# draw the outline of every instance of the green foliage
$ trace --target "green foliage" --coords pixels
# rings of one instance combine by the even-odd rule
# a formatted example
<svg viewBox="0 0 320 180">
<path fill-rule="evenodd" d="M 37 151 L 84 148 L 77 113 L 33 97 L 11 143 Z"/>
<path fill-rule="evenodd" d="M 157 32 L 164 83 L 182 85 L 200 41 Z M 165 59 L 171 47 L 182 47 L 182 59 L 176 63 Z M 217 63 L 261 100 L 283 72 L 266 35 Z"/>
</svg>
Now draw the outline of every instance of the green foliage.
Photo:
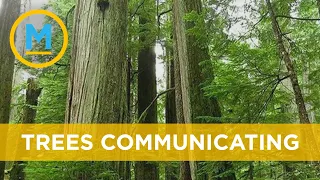
<svg viewBox="0 0 320 180">
<path fill-rule="evenodd" d="M 55 73 L 55 74 L 48 73 L 44 75 L 40 78 L 40 85 L 41 87 L 45 87 L 42 91 L 42 95 L 39 100 L 39 104 L 37 114 L 36 123 L 44 123 L 57 124 L 62 123 L 64 122 L 64 118 L 66 106 L 67 84 L 67 74 L 65 69 L 62 68 L 58 69 Z"/>
<path fill-rule="evenodd" d="M 221 12 L 217 15 L 218 9 L 211 10 L 210 14 L 215 17 L 215 20 L 207 21 L 210 34 L 212 34 L 212 41 L 209 46 L 215 77 L 204 89 L 209 97 L 214 97 L 218 98 L 223 113 L 222 122 L 227 123 L 298 123 L 297 111 L 291 86 L 287 71 L 283 61 L 279 55 L 269 17 L 265 15 L 266 9 L 264 1 L 254 3 L 251 8 L 245 9 L 246 13 L 256 18 L 250 19 L 243 17 L 247 27 L 246 32 L 234 37 L 229 27 L 237 23 L 238 19 L 232 20 L 228 14 L 234 10 L 230 4 L 219 4 L 222 2 L 212 2 L 211 6 L 220 6 Z M 306 102 L 309 106 L 310 117 L 316 114 L 314 118 L 318 123 L 319 103 L 319 52 L 318 44 L 320 30 L 318 21 L 299 21 L 283 18 L 278 19 L 285 43 L 294 62 Z M 249 179 L 249 175 L 256 179 L 319 179 L 319 168 L 311 163 L 289 162 L 233 162 L 231 172 L 235 172 L 238 179 Z M 301 17 L 317 17 L 317 7 L 310 1 L 296 1 L 287 0 L 283 1 L 274 1 L 276 15 L 285 15 Z M 199 173 L 214 174 L 221 178 L 230 172 L 221 170 L 224 166 L 216 162 L 204 163 Z M 288 171 L 284 171 L 284 167 L 290 167 Z M 212 118 L 210 122 L 216 122 Z M 210 121 L 209 117 L 205 118 Z"/>
<path fill-rule="evenodd" d="M 208 34 L 206 24 L 204 20 L 205 18 L 206 20 L 206 14 L 204 13 L 199 14 L 198 12 L 194 11 L 191 12 L 187 14 L 186 14 L 184 18 L 187 25 L 188 26 L 187 33 L 196 37 L 196 43 L 201 46 L 199 47 L 206 48 L 208 47 Z"/>
<path fill-rule="evenodd" d="M 293 95 L 285 66 L 279 55 L 264 1 L 254 1 L 248 4 L 243 4 L 243 11 L 251 16 L 234 17 L 239 11 L 232 0 L 205 0 L 203 13 L 192 12 L 187 14 L 184 19 L 188 26 L 187 34 L 195 37 L 197 45 L 209 50 L 210 60 L 206 60 L 199 65 L 205 73 L 214 69 L 214 74 L 208 78 L 203 88 L 208 98 L 217 98 L 221 107 L 223 117 L 219 118 L 207 116 L 196 117 L 202 122 L 211 123 L 298 123 L 298 118 Z M 278 18 L 286 46 L 289 50 L 294 62 L 306 102 L 309 106 L 310 115 L 314 115 L 314 123 L 320 122 L 320 70 L 320 49 L 318 48 L 320 40 L 320 31 L 319 22 L 313 21 L 297 21 L 284 18 Z M 156 41 L 166 48 L 173 49 L 172 36 L 173 25 L 171 11 L 157 19 L 158 14 L 172 8 L 172 1 L 166 1 L 157 7 L 155 1 L 129 0 L 128 33 L 128 59 L 131 63 L 131 85 L 132 109 L 131 118 L 138 119 L 136 111 L 137 89 L 137 56 L 139 49 Z M 319 164 L 284 162 L 233 162 L 232 167 L 226 171 L 224 162 L 206 162 L 200 164 L 198 175 L 208 174 L 213 178 L 223 178 L 232 173 L 236 174 L 237 179 L 247 179 L 251 176 L 255 179 L 319 179 Z M 38 104 L 36 123 L 63 123 L 66 106 L 69 66 L 72 42 L 70 42 L 67 52 L 57 65 L 41 70 L 29 69 L 23 66 L 18 67 L 37 77 L 43 90 Z M 118 179 L 117 174 L 103 162 L 29 162 L 26 169 L 27 179 L 53 180 L 60 179 L 78 179 L 83 174 L 90 174 L 93 179 Z M 290 15 L 300 17 L 317 17 L 318 10 L 314 1 L 275 0 L 274 4 L 276 15 Z M 64 20 L 68 19 L 69 40 L 72 40 L 73 12 L 66 16 L 74 5 L 74 1 L 66 0 L 52 0 L 46 8 L 52 8 L 59 17 Z M 18 124 L 24 104 L 24 96 L 22 92 L 26 87 L 24 83 L 14 88 L 14 96 L 17 102 L 12 106 L 17 107 L 17 113 L 12 122 Z M 55 54 L 59 52 L 62 44 L 62 32 L 58 30 L 53 35 L 53 45 Z M 161 97 L 158 101 L 158 112 L 159 122 L 163 123 L 165 100 Z M 164 167 L 177 168 L 180 163 L 174 162 L 160 164 L 161 171 L 160 178 L 164 179 Z M 235 36 L 231 27 L 240 25 L 244 25 L 239 29 L 245 31 Z M 138 22 L 144 17 L 155 20 L 142 25 Z M 61 29 L 49 17 L 46 21 L 54 24 L 54 29 Z M 43 56 L 36 60 L 40 62 L 48 61 L 47 57 Z M 147 40 L 143 45 L 139 39 L 143 35 Z M 284 167 L 290 167 L 292 171 L 284 171 Z M 40 51 L 43 47 L 43 42 L 37 47 Z"/>
<path fill-rule="evenodd" d="M 37 114 L 35 122 L 40 124 L 45 123 L 55 124 L 64 123 L 64 118 L 66 106 L 66 101 L 68 81 L 68 76 L 70 56 L 70 48 L 73 42 L 69 42 L 68 48 L 65 54 L 58 64 L 42 70 L 32 69 L 23 67 L 24 70 L 37 77 L 40 85 L 43 88 L 41 96 L 39 98 L 39 103 L 37 108 Z M 42 179 L 46 180 L 61 179 L 72 179 L 75 170 L 78 166 L 74 167 L 75 163 L 55 162 L 29 162 L 25 170 L 27 179 Z M 65 20 L 68 12 L 75 2 L 67 0 L 56 0 L 54 1 L 50 1 L 46 8 L 52 8 L 56 14 L 62 19 Z M 53 32 L 52 37 L 53 57 L 61 50 L 63 40 L 63 36 L 57 23 L 50 18 L 46 17 L 46 22 L 53 24 L 53 28 L 58 30 Z M 72 21 L 69 20 L 68 26 L 69 38 L 71 40 L 72 26 Z M 45 55 L 37 59 L 40 62 L 44 62 L 50 60 Z M 43 49 L 43 42 L 36 46 L 36 49 Z"/>
</svg>

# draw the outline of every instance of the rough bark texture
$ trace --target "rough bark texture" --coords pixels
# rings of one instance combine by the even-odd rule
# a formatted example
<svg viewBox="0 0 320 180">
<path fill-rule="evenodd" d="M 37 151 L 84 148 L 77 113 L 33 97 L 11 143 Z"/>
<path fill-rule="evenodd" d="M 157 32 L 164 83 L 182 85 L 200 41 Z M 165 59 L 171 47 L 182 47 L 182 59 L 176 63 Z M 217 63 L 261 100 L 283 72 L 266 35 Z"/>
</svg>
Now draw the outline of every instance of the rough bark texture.
<svg viewBox="0 0 320 180">
<path fill-rule="evenodd" d="M 221 117 L 221 113 L 219 105 L 215 98 L 210 99 L 204 95 L 202 88 L 203 83 L 205 83 L 207 78 L 213 75 L 213 72 L 203 72 L 199 64 L 204 61 L 210 59 L 207 48 L 198 43 L 197 37 L 187 32 L 187 31 L 196 25 L 192 22 L 185 22 L 184 18 L 187 13 L 194 12 L 200 14 L 202 11 L 202 7 L 201 0 L 173 0 L 173 7 L 174 31 L 174 45 L 177 52 L 175 59 L 177 65 L 175 68 L 179 69 L 175 80 L 180 82 L 180 86 L 176 91 L 177 94 L 181 89 L 181 98 L 177 96 L 177 112 L 182 111 L 184 119 L 184 123 L 202 123 L 203 121 L 199 120 L 198 117 L 208 116 L 215 117 Z M 182 162 L 181 167 L 181 179 L 204 179 L 208 176 L 196 176 L 196 163 L 192 162 Z M 235 173 L 229 173 L 231 174 L 222 178 L 223 179 L 235 179 Z M 228 170 L 229 167 L 224 166 L 223 169 Z"/>
<path fill-rule="evenodd" d="M 172 91 L 166 94 L 165 114 L 166 124 L 177 124 L 175 95 L 175 91 Z M 166 79 L 166 89 L 170 89 L 175 87 L 175 82 L 174 75 L 175 77 L 174 65 L 172 47 L 166 47 L 166 54 L 167 58 L 166 65 L 166 74 L 167 72 Z M 178 180 L 179 169 L 175 166 L 176 162 L 170 162 L 165 168 L 165 179 L 168 180 Z"/>
<path fill-rule="evenodd" d="M 176 124 L 177 122 L 175 95 L 175 91 L 173 91 L 166 94 L 166 95 L 165 116 L 167 125 L 168 124 Z M 167 53 L 166 72 L 167 73 L 166 78 L 166 89 L 170 89 L 175 87 L 175 71 L 173 58 L 173 54 L 172 49 L 171 50 L 168 46 L 166 49 Z"/>
<path fill-rule="evenodd" d="M 197 41 L 197 37 L 196 37 L 190 33 L 187 33 L 188 29 L 192 29 L 195 23 L 189 22 L 184 22 L 184 16 L 188 13 L 194 11 L 200 14 L 202 9 L 201 1 L 197 0 L 174 0 L 174 26 L 176 34 L 176 44 L 180 61 L 181 84 L 183 100 L 183 110 L 185 114 L 186 123 L 197 122 L 197 117 L 202 116 L 209 116 L 220 117 L 221 115 L 220 108 L 215 99 L 211 100 L 204 96 L 201 86 L 206 80 L 207 75 L 212 75 L 213 72 L 204 73 L 199 65 L 202 62 L 210 59 L 207 48 L 203 48 Z"/>
<path fill-rule="evenodd" d="M 155 68 L 156 64 L 156 55 L 154 51 L 154 47 L 155 41 L 149 39 L 151 31 L 150 29 L 146 28 L 149 23 L 155 23 L 154 17 L 145 17 L 144 15 L 140 15 L 139 21 L 140 27 L 142 27 L 139 38 L 142 47 L 139 51 L 138 56 L 138 117 L 140 117 L 157 95 L 156 76 L 156 72 Z M 143 161 L 135 163 L 135 180 L 147 180 L 151 179 L 155 180 L 159 179 L 158 166 L 156 162 L 148 162 Z M 142 123 L 157 123 L 157 103 L 155 102 L 149 109 L 145 118 Z M 149 5 L 154 5 L 155 2 L 151 1 L 145 2 L 151 4 Z"/>
<path fill-rule="evenodd" d="M 175 89 L 175 95 L 176 107 L 176 111 L 177 123 L 181 123 L 182 124 L 186 123 L 183 112 L 183 102 L 181 85 L 181 81 L 180 64 L 178 55 L 178 51 L 177 44 L 174 40 L 174 47 L 173 45 L 174 53 L 174 69 Z M 184 161 L 180 163 L 180 168 L 179 179 L 184 180 L 192 180 L 189 162 L 188 161 Z M 174 32 L 173 37 L 173 39 L 176 40 L 176 36 Z"/>
<path fill-rule="evenodd" d="M 176 112 L 177 123 L 182 124 L 186 123 L 185 120 L 182 107 L 183 105 L 182 98 L 181 79 L 179 58 L 178 55 L 177 45 L 175 41 L 174 42 L 173 48 L 174 56 L 174 69 L 175 93 Z M 174 41 L 176 38 L 176 36 L 174 32 L 173 36 Z"/>
<path fill-rule="evenodd" d="M 290 76 L 290 79 L 294 93 L 295 97 L 295 100 L 297 107 L 299 115 L 300 123 L 304 124 L 308 124 L 310 123 L 307 112 L 304 99 L 302 93 L 299 83 L 297 75 L 291 59 L 290 55 L 285 46 L 283 40 L 281 31 L 278 23 L 271 3 L 270 0 L 266 0 L 270 16 L 272 22 L 272 26 L 277 43 L 279 51 L 281 57 L 284 61 L 288 72 Z"/>
<path fill-rule="evenodd" d="M 22 123 L 25 124 L 30 124 L 34 123 L 34 122 L 36 115 L 37 110 L 35 108 L 38 104 L 38 98 L 41 94 L 42 88 L 38 88 L 37 84 L 33 78 L 29 78 L 27 82 L 28 84 L 26 92 L 25 104 L 26 104 L 23 110 Z M 28 162 L 16 161 L 18 162 L 14 162 L 13 166 L 10 172 L 10 180 L 23 180 L 25 179 L 25 175 L 24 171 L 25 165 Z"/>
<path fill-rule="evenodd" d="M 110 7 L 103 12 L 99 8 L 96 0 L 84 1 L 78 0 L 75 15 L 72 56 L 71 69 L 69 81 L 69 87 L 68 106 L 66 118 L 66 123 L 118 123 L 127 121 L 126 92 L 127 71 L 126 56 L 127 15 L 127 0 L 110 0 Z"/>
<path fill-rule="evenodd" d="M 0 122 L 1 124 L 9 122 L 11 94 L 14 69 L 14 63 L 15 59 L 13 54 L 10 48 L 9 40 L 9 36 L 11 28 L 14 22 L 18 17 L 20 13 L 20 4 L 21 4 L 20 0 L 5 0 L 0 3 L 2 3 L 2 7 L 0 11 L 0 43 L 1 41 L 0 50 L 0 91 Z M 5 162 L 0 162 L 0 180 L 4 179 Z M 6 148 L 2 146 L 1 148 Z"/>
<path fill-rule="evenodd" d="M 127 12 L 128 4 L 127 0 L 109 0 L 110 6 L 105 9 L 97 4 L 102 1 L 92 0 L 85 1 L 78 0 L 76 4 L 73 34 L 73 44 L 71 66 L 69 78 L 69 88 L 65 123 L 126 123 L 127 121 L 127 64 L 126 54 L 127 30 Z M 128 163 L 124 162 L 109 162 L 110 169 L 119 175 L 120 179 L 129 179 L 130 175 Z M 86 178 L 91 178 L 85 175 Z"/>
</svg>

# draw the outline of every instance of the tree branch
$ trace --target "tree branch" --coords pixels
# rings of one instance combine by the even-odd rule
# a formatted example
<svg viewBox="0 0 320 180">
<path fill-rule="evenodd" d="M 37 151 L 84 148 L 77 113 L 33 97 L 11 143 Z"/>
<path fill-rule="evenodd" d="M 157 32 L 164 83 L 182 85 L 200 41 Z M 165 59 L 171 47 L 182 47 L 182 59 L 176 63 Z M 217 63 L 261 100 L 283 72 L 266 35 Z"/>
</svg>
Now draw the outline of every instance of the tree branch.
<svg viewBox="0 0 320 180">
<path fill-rule="evenodd" d="M 263 20 L 269 13 L 268 12 L 264 14 L 263 14 L 259 20 L 252 26 L 252 28 L 242 35 L 241 35 L 237 41 L 241 40 L 241 39 L 247 35 L 247 34 L 252 32 L 256 27 L 256 26 L 262 22 Z"/>
<path fill-rule="evenodd" d="M 278 76 L 276 80 L 271 81 L 270 84 L 269 84 L 264 88 L 263 92 L 262 96 L 263 95 L 271 84 L 272 84 L 272 88 L 270 93 L 268 97 L 264 103 L 263 105 L 258 112 L 257 116 L 256 116 L 257 118 L 253 121 L 255 122 L 260 116 L 264 110 L 266 110 L 269 104 L 273 98 L 277 88 L 282 81 L 290 77 L 290 75 L 289 75 L 282 77 Z"/>
<path fill-rule="evenodd" d="M 61 67 L 62 66 L 67 67 L 71 65 L 67 64 L 55 63 L 55 65 Z"/>
<path fill-rule="evenodd" d="M 143 122 L 145 118 L 147 115 L 148 111 L 157 100 L 159 98 L 163 95 L 174 90 L 175 90 L 175 88 L 171 88 L 169 89 L 168 89 L 158 94 L 153 100 L 150 104 L 143 112 L 140 116 L 137 122 L 132 122 L 134 123 L 138 123 Z"/>
<path fill-rule="evenodd" d="M 73 12 L 75 8 L 75 4 L 68 12 L 65 18 L 65 24 L 68 29 L 68 18 L 71 12 Z"/>
<path fill-rule="evenodd" d="M 173 8 L 169 9 L 160 13 L 159 14 L 158 16 L 159 18 L 163 15 L 168 13 L 172 11 L 172 9 Z"/>
<path fill-rule="evenodd" d="M 137 14 L 138 10 L 142 7 L 145 2 L 145 0 L 143 0 L 137 7 L 135 11 L 131 16 L 131 19 Z"/>
<path fill-rule="evenodd" d="M 318 18 L 304 18 L 294 17 L 283 15 L 277 15 L 276 18 L 284 18 L 297 20 L 308 21 L 320 21 L 320 19 Z"/>
<path fill-rule="evenodd" d="M 161 16 L 166 14 L 172 11 L 172 7 L 171 9 L 169 9 L 158 14 L 157 18 L 158 22 L 158 23 L 159 28 L 161 24 L 160 20 Z"/>
</svg>

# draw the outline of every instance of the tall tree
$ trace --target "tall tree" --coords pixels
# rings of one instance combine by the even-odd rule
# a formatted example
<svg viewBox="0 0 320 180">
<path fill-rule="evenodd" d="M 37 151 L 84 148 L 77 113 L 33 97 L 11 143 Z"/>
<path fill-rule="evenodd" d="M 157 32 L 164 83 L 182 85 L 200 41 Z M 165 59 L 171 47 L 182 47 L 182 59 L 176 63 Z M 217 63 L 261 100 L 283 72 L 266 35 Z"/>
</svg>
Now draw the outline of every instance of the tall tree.
<svg viewBox="0 0 320 180">
<path fill-rule="evenodd" d="M 11 97 L 12 86 L 14 67 L 14 62 L 15 58 L 10 48 L 9 39 L 10 31 L 12 26 L 14 22 L 18 17 L 20 13 L 20 9 L 21 1 L 19 0 L 5 0 L 0 2 L 1 3 L 0 16 L 0 40 L 1 44 L 0 51 L 0 92 L 0 122 L 1 124 L 9 122 Z M 0 180 L 4 179 L 5 162 L 0 162 Z"/>
<path fill-rule="evenodd" d="M 176 113 L 177 123 L 182 124 L 186 124 L 183 111 L 183 101 L 181 84 L 181 80 L 180 65 L 177 48 L 176 43 L 175 41 L 173 48 L 174 50 L 174 71 L 175 91 L 176 111 Z M 186 180 L 191 180 L 192 178 L 190 167 L 190 165 L 188 161 L 184 161 L 180 163 L 180 168 L 179 179 Z M 174 32 L 173 34 L 173 38 L 174 40 L 176 39 L 176 35 Z"/>
<path fill-rule="evenodd" d="M 300 122 L 301 123 L 305 124 L 305 123 L 309 124 L 310 123 L 307 112 L 304 99 L 302 93 L 298 79 L 298 77 L 290 55 L 288 51 L 285 46 L 283 39 L 283 34 L 278 23 L 277 18 L 270 0 L 266 0 L 267 8 L 268 6 L 269 14 L 271 19 L 273 31 L 275 36 L 278 47 L 278 50 L 281 57 L 284 61 L 288 72 L 293 90 L 294 91 L 295 101 L 298 109 Z"/>
<path fill-rule="evenodd" d="M 69 85 L 66 117 L 65 119 L 66 123 L 127 123 L 127 87 L 127 61 L 126 57 L 127 27 L 127 12 L 128 0 L 90 0 L 88 1 L 78 0 L 76 4 L 74 19 L 73 40 L 71 66 L 69 78 Z M 128 162 L 114 162 L 110 163 L 106 163 L 109 170 L 114 172 L 118 176 L 108 178 L 130 179 L 130 171 Z M 82 178 L 91 178 L 90 175 L 83 175 Z"/>
<path fill-rule="evenodd" d="M 138 116 L 140 117 L 148 107 L 153 101 L 157 95 L 156 74 L 155 66 L 156 64 L 156 55 L 154 50 L 155 40 L 155 36 L 157 35 L 152 33 L 152 28 L 155 23 L 155 15 L 152 11 L 148 11 L 143 13 L 139 17 L 139 25 L 141 28 L 139 38 L 141 48 L 138 53 Z M 147 162 L 143 161 L 135 163 L 135 180 L 147 180 L 152 179 L 156 180 L 160 178 L 159 177 L 158 166 L 156 162 Z M 153 103 L 153 104 L 148 110 L 146 116 L 141 123 L 157 123 L 157 103 Z M 155 1 L 145 1 L 143 5 L 147 7 L 146 8 L 155 6 Z"/>
<path fill-rule="evenodd" d="M 202 13 L 202 4 L 201 0 L 174 0 L 173 11 L 174 21 L 175 45 L 177 53 L 176 61 L 178 61 L 179 66 L 174 68 L 179 68 L 182 97 L 182 110 L 184 117 L 184 123 L 204 122 L 199 118 L 208 116 L 215 117 L 221 117 L 221 113 L 219 105 L 216 98 L 211 98 L 205 97 L 204 92 L 202 88 L 208 77 L 212 77 L 213 72 L 211 70 L 204 72 L 200 66 L 201 62 L 209 60 L 208 47 L 200 42 L 198 37 L 190 32 L 196 25 L 196 20 L 186 21 L 185 16 L 190 13 L 194 13 L 201 18 Z M 181 172 L 187 172 L 185 173 L 181 173 L 181 179 L 197 179 L 196 172 L 197 165 L 193 162 L 189 162 L 189 167 L 188 167 L 188 162 L 183 162 L 182 165 Z M 221 179 L 235 179 L 235 173 L 229 173 Z M 227 171 L 233 167 L 228 163 L 222 163 L 224 171 Z M 199 179 L 206 178 L 207 174 L 199 177 Z M 176 80 L 180 78 L 177 76 Z M 192 177 L 185 177 L 190 175 Z M 204 19 L 200 20 L 204 22 Z"/>
<path fill-rule="evenodd" d="M 33 124 L 36 117 L 37 110 L 35 108 L 38 104 L 38 98 L 41 94 L 42 88 L 39 88 L 37 83 L 36 83 L 35 79 L 31 78 L 29 78 L 27 82 L 27 87 L 25 101 L 25 105 L 23 109 L 23 114 L 21 118 L 22 119 L 21 123 L 26 124 Z M 13 166 L 10 172 L 10 180 L 24 180 L 25 178 L 25 174 L 24 170 L 26 162 L 21 161 L 17 161 L 15 162 L 14 162 Z"/>
<path fill-rule="evenodd" d="M 172 91 L 166 94 L 165 105 L 165 116 L 166 124 L 177 124 L 176 106 L 175 97 L 175 91 Z M 166 89 L 170 89 L 175 88 L 175 81 L 174 76 L 175 76 L 174 72 L 174 67 L 173 54 L 172 47 L 167 46 L 166 49 Z M 168 164 L 165 168 L 165 176 L 166 180 L 178 180 L 178 176 L 179 170 L 175 165 L 177 163 L 173 162 L 172 163 L 168 163 Z"/>
<path fill-rule="evenodd" d="M 210 99 L 204 96 L 204 92 L 202 89 L 202 84 L 205 83 L 207 77 L 212 75 L 212 72 L 203 72 L 199 64 L 204 61 L 210 59 L 208 52 L 208 48 L 203 46 L 203 44 L 200 44 L 196 36 L 187 31 L 190 30 L 195 26 L 195 22 L 185 21 L 185 15 L 189 13 L 194 12 L 200 15 L 202 12 L 202 6 L 201 1 L 197 0 L 186 0 L 182 1 L 174 0 L 174 13 L 175 43 L 178 59 L 180 66 L 175 68 L 180 68 L 181 84 L 182 95 L 183 101 L 183 110 L 185 118 L 185 122 L 188 123 L 196 122 L 200 116 L 209 116 L 220 117 L 221 115 L 220 109 L 218 103 L 216 99 Z"/>
<path fill-rule="evenodd" d="M 167 45 L 166 50 L 166 89 L 170 89 L 175 88 L 175 72 L 173 56 L 173 52 L 172 47 L 168 47 Z M 166 94 L 166 98 L 165 103 L 166 101 L 165 110 L 165 115 L 166 123 L 169 124 L 176 124 L 177 122 L 175 95 L 175 91 L 173 91 Z"/>
</svg>

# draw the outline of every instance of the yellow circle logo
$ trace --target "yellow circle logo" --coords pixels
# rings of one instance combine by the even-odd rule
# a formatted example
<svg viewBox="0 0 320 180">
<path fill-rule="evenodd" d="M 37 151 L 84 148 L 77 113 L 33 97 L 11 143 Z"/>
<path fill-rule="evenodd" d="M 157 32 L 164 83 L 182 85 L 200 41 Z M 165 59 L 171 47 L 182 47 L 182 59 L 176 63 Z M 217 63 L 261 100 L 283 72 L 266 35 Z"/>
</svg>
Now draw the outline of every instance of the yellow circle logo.
<svg viewBox="0 0 320 180">
<path fill-rule="evenodd" d="M 15 22 L 12 27 L 10 34 L 10 46 L 16 58 L 22 63 L 27 66 L 34 68 L 45 68 L 53 65 L 60 60 L 63 56 L 67 49 L 68 41 L 68 34 L 67 29 L 62 20 L 56 15 L 49 11 L 43 10 L 31 10 L 21 15 Z M 21 22 L 28 17 L 33 15 L 37 15 L 40 14 L 48 16 L 52 18 L 58 23 L 62 30 L 63 34 L 63 44 L 61 49 L 57 56 L 50 61 L 48 62 L 42 63 L 38 63 L 40 64 L 30 62 L 22 57 L 17 50 L 15 44 L 15 34 L 16 30 Z M 51 54 L 47 52 L 46 53 L 42 53 L 43 54 Z M 38 54 L 42 54 L 40 53 L 38 53 Z"/>
</svg>

